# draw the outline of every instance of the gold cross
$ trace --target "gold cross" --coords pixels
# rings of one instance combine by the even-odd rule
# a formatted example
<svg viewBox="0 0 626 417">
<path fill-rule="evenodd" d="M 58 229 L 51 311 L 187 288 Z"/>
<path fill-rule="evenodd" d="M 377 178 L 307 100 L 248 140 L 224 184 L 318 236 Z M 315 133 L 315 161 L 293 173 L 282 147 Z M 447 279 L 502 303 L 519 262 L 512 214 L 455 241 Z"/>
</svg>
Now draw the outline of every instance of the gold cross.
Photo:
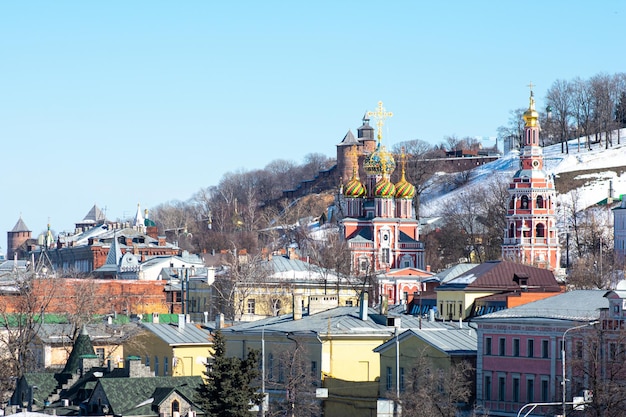
<svg viewBox="0 0 626 417">
<path fill-rule="evenodd" d="M 383 101 L 378 101 L 378 107 L 376 111 L 371 111 L 367 112 L 367 117 L 373 117 L 378 121 L 376 122 L 377 128 L 377 137 L 380 142 L 382 135 L 382 128 L 384 124 L 385 119 L 393 116 L 393 112 L 386 112 L 383 106 Z"/>
<path fill-rule="evenodd" d="M 533 86 L 534 86 L 532 82 L 530 82 L 529 85 L 526 86 L 530 88 L 531 95 L 533 94 L 533 90 L 532 92 Z"/>
</svg>

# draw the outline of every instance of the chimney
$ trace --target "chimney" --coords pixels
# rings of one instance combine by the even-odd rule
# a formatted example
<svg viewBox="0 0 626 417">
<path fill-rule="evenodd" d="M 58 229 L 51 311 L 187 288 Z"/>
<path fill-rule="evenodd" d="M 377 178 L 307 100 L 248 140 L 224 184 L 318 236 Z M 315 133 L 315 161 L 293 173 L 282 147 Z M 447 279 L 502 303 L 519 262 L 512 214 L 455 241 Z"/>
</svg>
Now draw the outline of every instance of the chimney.
<svg viewBox="0 0 626 417">
<path fill-rule="evenodd" d="M 383 315 L 387 315 L 388 311 L 388 295 L 384 294 L 379 298 L 381 298 L 380 300 L 379 313 Z"/>
<path fill-rule="evenodd" d="M 160 320 L 159 313 L 152 313 L 152 323 L 154 323 L 158 324 Z"/>
<path fill-rule="evenodd" d="M 161 247 L 166 246 L 166 237 L 164 236 L 158 236 L 158 246 Z"/>
<path fill-rule="evenodd" d="M 434 322 L 435 320 L 435 313 L 434 309 L 430 308 L 428 314 L 428 321 L 430 322 Z"/>
<path fill-rule="evenodd" d="M 359 316 L 361 320 L 366 321 L 368 318 L 368 293 L 365 291 L 363 291 L 360 296 L 359 307 Z"/>
<path fill-rule="evenodd" d="M 184 314 L 178 314 L 178 328 L 179 330 L 183 330 L 185 327 L 186 319 Z"/>
<path fill-rule="evenodd" d="M 293 320 L 301 320 L 303 315 L 302 306 L 302 294 L 300 293 L 294 293 L 293 298 Z"/>
<path fill-rule="evenodd" d="M 217 315 L 215 321 L 215 327 L 216 329 L 220 329 L 224 328 L 224 315 L 225 314 L 221 313 Z"/>
<path fill-rule="evenodd" d="M 427 272 L 431 272 L 431 267 L 430 265 L 426 265 L 426 270 Z"/>
<path fill-rule="evenodd" d="M 208 285 L 212 285 L 214 283 L 215 279 L 215 267 L 208 267 L 207 270 L 207 283 Z"/>
<path fill-rule="evenodd" d="M 208 325 L 208 313 L 209 312 L 205 311 L 203 313 L 203 323 L 204 325 Z"/>
</svg>

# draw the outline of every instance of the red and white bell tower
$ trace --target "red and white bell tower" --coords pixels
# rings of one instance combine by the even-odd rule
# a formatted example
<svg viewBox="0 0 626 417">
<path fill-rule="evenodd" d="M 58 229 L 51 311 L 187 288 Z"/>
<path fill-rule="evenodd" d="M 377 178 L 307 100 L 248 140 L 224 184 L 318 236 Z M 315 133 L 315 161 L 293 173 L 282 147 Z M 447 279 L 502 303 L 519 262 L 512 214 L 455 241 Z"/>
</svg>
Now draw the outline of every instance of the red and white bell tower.
<svg viewBox="0 0 626 417">
<path fill-rule="evenodd" d="M 506 216 L 507 229 L 505 231 L 502 253 L 502 258 L 553 270 L 560 268 L 560 251 L 556 224 L 555 205 L 555 198 L 556 194 L 552 176 L 547 174 L 544 170 L 543 152 L 539 144 L 539 130 L 538 113 L 535 109 L 535 102 L 531 84 L 529 109 L 522 115 L 525 121 L 523 149 L 520 155 L 520 168 L 515 174 L 509 188 L 509 204 Z"/>
</svg>

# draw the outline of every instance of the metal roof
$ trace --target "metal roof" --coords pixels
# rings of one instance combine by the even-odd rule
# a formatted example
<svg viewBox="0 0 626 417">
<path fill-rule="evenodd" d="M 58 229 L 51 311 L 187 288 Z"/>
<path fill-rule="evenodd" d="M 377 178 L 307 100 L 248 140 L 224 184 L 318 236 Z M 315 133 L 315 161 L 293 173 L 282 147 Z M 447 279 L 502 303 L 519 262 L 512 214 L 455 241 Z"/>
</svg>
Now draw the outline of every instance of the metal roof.
<svg viewBox="0 0 626 417">
<path fill-rule="evenodd" d="M 187 323 L 181 327 L 176 324 L 152 323 L 142 323 L 142 327 L 143 327 L 153 333 L 169 345 L 207 345 L 212 343 L 211 340 L 210 331 L 196 326 L 195 324 Z"/>
<path fill-rule="evenodd" d="M 465 324 L 462 328 L 457 325 L 449 323 L 437 322 L 437 327 L 421 328 L 411 328 L 399 335 L 398 340 L 401 341 L 411 337 L 417 337 L 437 349 L 449 355 L 462 355 L 475 354 L 477 349 L 477 332 Z M 389 349 L 395 345 L 395 337 L 376 348 L 374 351 L 379 352 Z"/>
<path fill-rule="evenodd" d="M 560 320 L 587 321 L 598 319 L 600 316 L 600 309 L 609 308 L 609 300 L 605 298 L 606 290 L 574 290 L 540 300 L 515 307 L 484 315 L 473 319 L 476 322 L 485 322 L 493 320 L 528 319 L 539 319 L 537 318 Z"/>
</svg>

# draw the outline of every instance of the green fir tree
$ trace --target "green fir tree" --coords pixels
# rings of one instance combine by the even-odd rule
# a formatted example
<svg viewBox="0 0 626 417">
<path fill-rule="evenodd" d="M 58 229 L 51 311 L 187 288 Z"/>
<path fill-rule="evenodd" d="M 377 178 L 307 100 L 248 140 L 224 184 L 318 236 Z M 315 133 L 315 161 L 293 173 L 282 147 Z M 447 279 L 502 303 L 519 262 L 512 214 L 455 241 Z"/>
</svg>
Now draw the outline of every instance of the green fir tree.
<svg viewBox="0 0 626 417">
<path fill-rule="evenodd" d="M 225 356 L 225 339 L 221 331 L 217 330 L 213 338 L 213 345 L 214 355 L 212 364 L 205 373 L 205 383 L 198 388 L 197 395 L 197 404 L 201 407 L 208 417 L 249 417 L 253 415 L 250 409 L 252 404 L 260 405 L 263 397 L 253 383 L 259 377 L 259 352 L 255 350 L 249 350 L 246 359 Z"/>
</svg>

